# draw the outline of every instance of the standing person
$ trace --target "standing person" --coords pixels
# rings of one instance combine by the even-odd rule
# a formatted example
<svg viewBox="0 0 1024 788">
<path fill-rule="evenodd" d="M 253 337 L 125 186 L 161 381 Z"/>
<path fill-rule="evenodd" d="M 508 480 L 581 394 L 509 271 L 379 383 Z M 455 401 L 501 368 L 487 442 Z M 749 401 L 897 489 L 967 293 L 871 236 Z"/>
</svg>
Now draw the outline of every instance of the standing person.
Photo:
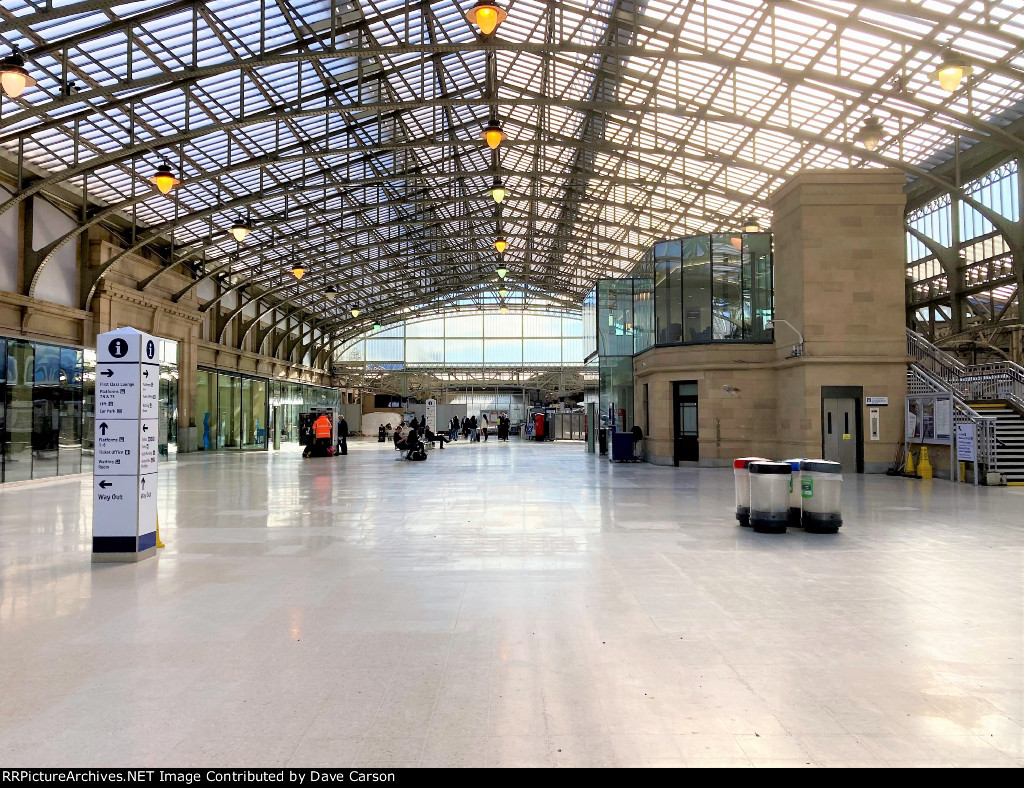
<svg viewBox="0 0 1024 788">
<path fill-rule="evenodd" d="M 337 434 L 339 454 L 342 455 L 347 455 L 347 438 L 349 434 L 348 425 L 343 413 L 337 423 Z"/>
<path fill-rule="evenodd" d="M 488 431 L 489 423 L 488 418 L 486 413 L 481 416 L 480 428 L 483 443 L 488 440 Z"/>
<path fill-rule="evenodd" d="M 314 445 L 312 451 L 312 455 L 324 457 L 327 456 L 327 452 L 331 444 L 331 422 L 325 413 L 320 415 L 313 424 Z"/>
<path fill-rule="evenodd" d="M 452 442 L 457 440 L 457 436 L 459 428 L 459 421 L 457 416 L 453 416 L 449 425 L 449 441 Z"/>
<path fill-rule="evenodd" d="M 462 432 L 464 438 L 469 438 L 469 421 L 468 417 L 463 417 L 461 422 Z"/>
<path fill-rule="evenodd" d="M 387 431 L 384 425 L 380 424 L 378 431 L 378 442 L 387 442 Z"/>
<path fill-rule="evenodd" d="M 470 438 L 470 442 L 477 442 L 479 438 L 477 430 L 477 420 L 475 415 L 470 418 L 469 422 Z"/>
<path fill-rule="evenodd" d="M 419 429 L 419 423 L 415 414 L 409 424 L 410 431 L 417 432 Z"/>
</svg>

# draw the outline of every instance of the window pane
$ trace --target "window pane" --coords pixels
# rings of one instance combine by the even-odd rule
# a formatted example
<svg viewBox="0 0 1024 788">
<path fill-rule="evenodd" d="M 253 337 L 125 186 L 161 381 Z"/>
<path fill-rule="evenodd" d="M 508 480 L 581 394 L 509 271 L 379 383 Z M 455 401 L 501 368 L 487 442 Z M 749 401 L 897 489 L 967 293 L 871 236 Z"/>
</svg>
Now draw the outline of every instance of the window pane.
<svg viewBox="0 0 1024 788">
<path fill-rule="evenodd" d="M 554 315 L 527 314 L 523 316 L 523 336 L 532 337 L 556 337 L 560 336 L 561 328 L 561 318 Z"/>
<path fill-rule="evenodd" d="M 57 458 L 59 442 L 60 398 L 60 347 L 38 344 L 35 350 L 35 358 L 33 398 L 33 435 L 32 439 L 33 461 L 32 479 L 37 479 L 57 476 Z"/>
<path fill-rule="evenodd" d="M 481 314 L 475 315 L 464 315 L 452 317 L 446 317 L 446 337 L 481 337 L 483 329 L 483 318 Z"/>
<path fill-rule="evenodd" d="M 406 344 L 406 364 L 441 364 L 444 360 L 444 341 L 437 339 L 407 339 Z"/>
<path fill-rule="evenodd" d="M 404 339 L 383 339 L 373 338 L 367 340 L 366 360 L 369 362 L 403 361 Z"/>
<path fill-rule="evenodd" d="M 655 300 L 656 308 L 657 340 L 660 344 L 682 342 L 681 288 L 680 257 L 680 241 L 672 241 L 657 244 L 655 248 Z"/>
<path fill-rule="evenodd" d="M 561 339 L 523 339 L 523 363 L 547 363 L 558 364 L 561 360 Z"/>
<path fill-rule="evenodd" d="M 82 453 L 83 351 L 71 348 L 61 348 L 59 436 L 58 475 L 81 473 L 82 468 Z"/>
<path fill-rule="evenodd" d="M 499 364 L 522 363 L 522 339 L 486 339 L 484 354 L 486 364 Z"/>
<path fill-rule="evenodd" d="M 4 469 L 6 482 L 27 480 L 32 478 L 33 398 L 34 359 L 35 353 L 32 343 L 18 341 L 8 341 L 6 414 L 7 418 L 6 447 Z"/>
<path fill-rule="evenodd" d="M 483 364 L 483 340 L 477 339 L 446 339 L 445 344 L 445 360 L 447 364 Z"/>
<path fill-rule="evenodd" d="M 406 336 L 411 337 L 444 337 L 444 321 L 442 317 L 429 320 L 407 324 L 406 329 Z"/>
<path fill-rule="evenodd" d="M 712 322 L 711 299 L 710 236 L 698 236 L 683 239 L 682 256 L 682 288 L 684 329 L 683 342 L 706 342 L 712 339 L 711 326 Z"/>
<path fill-rule="evenodd" d="M 490 337 L 515 337 L 522 336 L 522 314 L 487 314 L 485 317 L 485 336 Z"/>
<path fill-rule="evenodd" d="M 743 281 L 741 259 L 742 237 L 738 234 L 717 234 L 712 237 L 713 316 L 713 339 L 718 340 L 738 340 L 743 338 L 744 332 L 742 291 L 744 285 Z"/>
</svg>

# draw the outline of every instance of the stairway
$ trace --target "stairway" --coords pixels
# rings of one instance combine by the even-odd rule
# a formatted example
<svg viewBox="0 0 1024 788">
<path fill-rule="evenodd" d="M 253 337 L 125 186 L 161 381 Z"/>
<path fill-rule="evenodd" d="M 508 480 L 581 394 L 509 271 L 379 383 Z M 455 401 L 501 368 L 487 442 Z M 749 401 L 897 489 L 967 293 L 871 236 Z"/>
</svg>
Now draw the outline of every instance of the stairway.
<svg viewBox="0 0 1024 788">
<path fill-rule="evenodd" d="M 983 416 L 993 416 L 997 419 L 998 453 L 998 469 L 1006 475 L 1008 485 L 1024 486 L 1024 416 L 1001 400 L 987 400 L 978 402 L 971 402 L 969 406 Z"/>
</svg>

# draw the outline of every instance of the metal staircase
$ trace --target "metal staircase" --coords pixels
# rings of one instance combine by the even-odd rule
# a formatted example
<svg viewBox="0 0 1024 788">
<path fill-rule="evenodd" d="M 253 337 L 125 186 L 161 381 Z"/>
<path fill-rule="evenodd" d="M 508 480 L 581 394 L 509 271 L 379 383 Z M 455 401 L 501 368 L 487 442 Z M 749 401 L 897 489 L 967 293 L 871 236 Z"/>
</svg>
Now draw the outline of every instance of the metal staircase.
<svg viewBox="0 0 1024 788">
<path fill-rule="evenodd" d="M 948 391 L 953 394 L 955 423 L 974 423 L 977 429 L 979 460 L 987 470 L 1004 474 L 1009 484 L 1024 485 L 1024 367 L 1008 361 L 978 365 L 967 365 L 931 343 L 918 333 L 907 329 L 908 354 L 913 360 L 908 370 L 908 392 L 912 394 Z"/>
</svg>

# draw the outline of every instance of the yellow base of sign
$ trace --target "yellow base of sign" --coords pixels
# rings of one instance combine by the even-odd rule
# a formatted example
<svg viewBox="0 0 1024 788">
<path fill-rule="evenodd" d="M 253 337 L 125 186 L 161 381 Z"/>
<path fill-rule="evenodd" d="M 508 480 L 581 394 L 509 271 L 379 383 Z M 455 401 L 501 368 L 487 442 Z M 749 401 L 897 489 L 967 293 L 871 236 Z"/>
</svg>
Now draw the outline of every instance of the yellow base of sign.
<svg viewBox="0 0 1024 788">
<path fill-rule="evenodd" d="M 165 544 L 161 541 L 159 529 L 159 518 L 157 514 L 156 523 L 156 542 L 155 546 L 158 548 L 164 548 Z"/>
</svg>

